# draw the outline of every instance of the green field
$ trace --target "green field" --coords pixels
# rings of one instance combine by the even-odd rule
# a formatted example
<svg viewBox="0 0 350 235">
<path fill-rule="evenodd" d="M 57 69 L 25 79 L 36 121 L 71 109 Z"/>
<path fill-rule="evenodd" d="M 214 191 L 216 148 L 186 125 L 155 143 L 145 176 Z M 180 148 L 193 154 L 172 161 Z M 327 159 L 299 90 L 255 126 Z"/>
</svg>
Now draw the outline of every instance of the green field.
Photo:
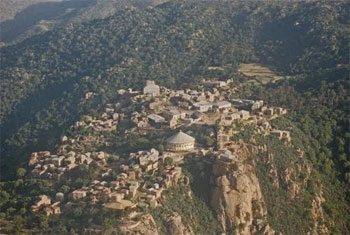
<svg viewBox="0 0 350 235">
<path fill-rule="evenodd" d="M 283 77 L 278 75 L 274 72 L 268 68 L 263 66 L 263 65 L 252 63 L 248 64 L 241 64 L 239 68 L 239 72 L 249 79 L 247 82 L 255 84 L 266 84 L 272 82 L 272 83 L 283 78 Z"/>
</svg>

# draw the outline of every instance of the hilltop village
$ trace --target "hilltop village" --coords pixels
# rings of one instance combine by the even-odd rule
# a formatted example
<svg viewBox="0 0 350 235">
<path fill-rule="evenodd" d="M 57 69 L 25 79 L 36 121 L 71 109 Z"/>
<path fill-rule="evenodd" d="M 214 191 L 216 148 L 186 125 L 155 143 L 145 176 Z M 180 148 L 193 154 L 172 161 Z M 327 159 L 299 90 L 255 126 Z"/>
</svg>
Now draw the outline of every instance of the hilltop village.
<svg viewBox="0 0 350 235">
<path fill-rule="evenodd" d="M 271 107 L 262 100 L 247 100 L 236 97 L 235 88 L 231 81 L 205 80 L 196 89 L 172 90 L 159 86 L 153 81 L 147 81 L 142 91 L 127 90 L 123 89 L 116 91 L 116 103 L 107 104 L 103 112 L 96 116 L 84 116 L 72 126 L 70 130 L 80 133 L 87 130 L 96 134 L 78 134 L 68 137 L 63 135 L 62 143 L 55 153 L 47 151 L 36 152 L 32 153 L 29 163 L 32 177 L 51 179 L 54 184 L 58 184 L 75 170 L 79 168 L 90 169 L 98 169 L 95 178 L 81 188 L 71 188 L 65 192 L 57 191 L 55 195 L 41 195 L 32 207 L 33 212 L 43 212 L 48 216 L 57 215 L 75 206 L 88 205 L 100 205 L 111 210 L 139 212 L 141 208 L 154 208 L 161 204 L 162 194 L 165 190 L 178 184 L 189 184 L 189 178 L 183 173 L 182 164 L 186 157 L 207 158 L 219 159 L 223 162 L 234 162 L 240 157 L 238 153 L 229 150 L 231 146 L 235 144 L 232 138 L 237 131 L 237 125 L 251 125 L 255 126 L 256 131 L 264 135 L 273 135 L 288 145 L 291 141 L 290 131 L 284 130 L 276 130 L 271 125 L 271 120 L 287 113 L 286 109 L 279 107 Z M 102 135 L 110 132 L 120 136 L 126 136 L 136 133 L 146 136 L 150 133 L 158 133 L 162 138 L 164 148 L 160 149 L 156 145 L 152 148 L 128 153 L 122 156 L 106 151 L 89 151 L 89 143 L 97 143 Z M 215 139 L 215 146 L 208 148 L 199 143 L 189 128 L 194 125 L 199 126 L 211 126 L 215 131 L 208 134 Z M 108 149 L 113 143 L 105 142 L 104 146 Z M 92 94 L 87 94 L 86 99 L 90 98 Z"/>
</svg>

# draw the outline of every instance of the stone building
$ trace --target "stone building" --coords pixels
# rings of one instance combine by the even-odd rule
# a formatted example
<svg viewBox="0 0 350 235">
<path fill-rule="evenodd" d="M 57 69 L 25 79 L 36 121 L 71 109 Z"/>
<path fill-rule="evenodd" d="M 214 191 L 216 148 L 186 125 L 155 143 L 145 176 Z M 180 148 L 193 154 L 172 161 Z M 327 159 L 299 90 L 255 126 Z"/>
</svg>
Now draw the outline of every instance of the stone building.
<svg viewBox="0 0 350 235">
<path fill-rule="evenodd" d="M 217 137 L 217 149 L 219 150 L 224 149 L 226 145 L 230 143 L 230 136 L 224 133 L 223 132 L 221 129 L 219 132 L 218 130 Z"/>
<path fill-rule="evenodd" d="M 192 137 L 184 133 L 180 130 L 178 133 L 171 137 L 167 139 L 167 150 L 172 151 L 188 151 L 194 149 L 195 139 Z"/>
<path fill-rule="evenodd" d="M 215 103 L 214 102 L 214 107 L 218 108 L 219 109 L 229 108 L 233 105 L 229 102 L 227 101 L 219 101 Z"/>
<path fill-rule="evenodd" d="M 243 121 L 244 120 L 248 119 L 250 116 L 250 115 L 249 111 L 243 110 L 241 110 L 239 111 L 240 117 Z"/>
<path fill-rule="evenodd" d="M 155 84 L 155 82 L 151 80 L 147 80 L 146 85 L 143 90 L 143 92 L 145 95 L 158 96 L 160 93 L 160 88 L 159 86 Z"/>
<path fill-rule="evenodd" d="M 35 212 L 39 211 L 43 206 L 47 206 L 51 204 L 51 200 L 50 197 L 49 197 L 45 195 L 41 195 L 40 197 L 39 195 L 39 199 L 32 207 L 32 211 Z"/>
<path fill-rule="evenodd" d="M 213 104 L 208 102 L 202 101 L 203 102 L 198 102 L 193 104 L 194 107 L 201 112 L 206 112 L 210 110 L 211 108 L 212 110 Z"/>
<path fill-rule="evenodd" d="M 75 190 L 70 194 L 70 198 L 74 200 L 77 200 L 83 198 L 87 196 L 87 192 L 82 190 Z"/>
<path fill-rule="evenodd" d="M 290 133 L 291 132 L 287 131 L 278 130 L 275 129 L 271 131 L 270 134 L 275 136 L 281 140 L 286 140 L 287 142 L 291 142 L 291 138 Z"/>
<path fill-rule="evenodd" d="M 149 123 L 153 126 L 157 128 L 161 128 L 163 124 L 164 125 L 166 123 L 166 119 L 163 117 L 159 115 L 155 114 L 151 114 L 147 116 L 148 118 Z"/>
</svg>

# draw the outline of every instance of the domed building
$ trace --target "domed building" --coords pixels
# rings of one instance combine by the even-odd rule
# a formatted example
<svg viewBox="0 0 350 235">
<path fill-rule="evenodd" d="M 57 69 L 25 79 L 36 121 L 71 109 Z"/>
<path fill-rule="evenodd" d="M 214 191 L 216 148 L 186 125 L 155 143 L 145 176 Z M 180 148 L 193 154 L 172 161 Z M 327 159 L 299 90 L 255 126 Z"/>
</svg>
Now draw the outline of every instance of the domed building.
<svg viewBox="0 0 350 235">
<path fill-rule="evenodd" d="M 191 136 L 185 133 L 184 134 L 181 130 L 176 134 L 167 139 L 167 144 L 166 149 L 169 151 L 176 151 L 174 152 L 181 151 L 189 151 L 194 149 L 195 140 L 196 139 Z"/>
</svg>

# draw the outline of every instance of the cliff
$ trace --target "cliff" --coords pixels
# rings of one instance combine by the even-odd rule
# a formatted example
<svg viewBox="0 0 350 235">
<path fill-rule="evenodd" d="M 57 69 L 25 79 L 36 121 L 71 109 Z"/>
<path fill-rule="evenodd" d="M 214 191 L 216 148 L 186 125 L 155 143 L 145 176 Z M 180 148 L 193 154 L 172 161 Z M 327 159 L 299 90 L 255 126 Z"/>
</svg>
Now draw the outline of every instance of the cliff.
<svg viewBox="0 0 350 235">
<path fill-rule="evenodd" d="M 194 234 L 194 233 L 191 228 L 184 225 L 182 221 L 182 218 L 178 213 L 174 212 L 173 214 L 169 215 L 167 219 L 168 231 L 170 235 L 189 235 Z"/>
<path fill-rule="evenodd" d="M 266 218 L 267 210 L 262 195 L 258 179 L 254 172 L 254 165 L 248 161 L 249 152 L 246 146 L 242 145 L 232 151 L 235 152 L 237 157 L 233 159 L 225 159 L 219 158 L 214 162 L 212 171 L 213 179 L 211 205 L 217 213 L 220 222 L 226 233 L 230 234 L 234 233 L 239 234 L 250 234 L 254 233 L 271 234 L 275 234 L 274 230 L 270 228 Z"/>
</svg>

